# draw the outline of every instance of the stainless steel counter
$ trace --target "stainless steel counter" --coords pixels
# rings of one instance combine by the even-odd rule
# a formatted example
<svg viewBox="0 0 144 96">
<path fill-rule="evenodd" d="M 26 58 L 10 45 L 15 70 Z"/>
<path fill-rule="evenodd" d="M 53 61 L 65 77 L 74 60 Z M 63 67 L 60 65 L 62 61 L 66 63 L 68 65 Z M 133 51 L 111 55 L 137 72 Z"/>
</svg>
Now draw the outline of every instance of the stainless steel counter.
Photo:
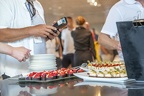
<svg viewBox="0 0 144 96">
<path fill-rule="evenodd" d="M 104 83 L 105 82 L 87 82 L 77 78 L 73 79 L 71 79 L 60 81 L 59 81 L 48 83 L 30 83 L 26 82 L 24 83 L 20 83 L 16 80 L 1 80 L 0 83 L 1 96 L 144 96 L 144 82 L 138 83 L 140 82 L 135 83 L 125 84 Z"/>
</svg>

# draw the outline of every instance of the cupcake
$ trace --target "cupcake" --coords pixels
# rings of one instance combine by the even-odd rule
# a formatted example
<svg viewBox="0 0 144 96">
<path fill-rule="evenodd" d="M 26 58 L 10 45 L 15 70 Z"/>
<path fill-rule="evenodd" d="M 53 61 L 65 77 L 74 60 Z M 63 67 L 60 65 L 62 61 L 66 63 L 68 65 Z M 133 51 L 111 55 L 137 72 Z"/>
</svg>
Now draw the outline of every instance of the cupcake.
<svg viewBox="0 0 144 96">
<path fill-rule="evenodd" d="M 46 76 L 47 72 L 45 70 L 41 75 L 41 80 L 46 80 Z"/>
<path fill-rule="evenodd" d="M 53 73 L 51 72 L 47 72 L 46 76 L 46 80 L 50 80 L 54 79 Z"/>
<path fill-rule="evenodd" d="M 68 77 L 73 76 L 73 72 L 74 73 L 72 69 L 71 69 L 67 71 L 67 75 Z"/>
<path fill-rule="evenodd" d="M 38 72 L 33 72 L 29 73 L 27 78 L 26 79 L 28 80 L 32 80 L 32 77 Z"/>
<path fill-rule="evenodd" d="M 58 78 L 62 78 L 66 77 L 66 74 L 64 70 L 59 70 L 58 73 Z"/>
<path fill-rule="evenodd" d="M 32 80 L 41 80 L 41 73 L 37 73 L 32 76 Z"/>
</svg>

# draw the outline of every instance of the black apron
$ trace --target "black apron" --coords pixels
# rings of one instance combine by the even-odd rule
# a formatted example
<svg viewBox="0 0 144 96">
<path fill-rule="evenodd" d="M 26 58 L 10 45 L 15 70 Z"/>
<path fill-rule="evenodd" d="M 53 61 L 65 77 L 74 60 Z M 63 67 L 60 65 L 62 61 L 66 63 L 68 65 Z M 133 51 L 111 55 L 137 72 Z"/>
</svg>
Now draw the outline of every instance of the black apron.
<svg viewBox="0 0 144 96">
<path fill-rule="evenodd" d="M 123 54 L 124 60 L 126 67 L 128 78 L 131 79 L 141 80 L 144 81 L 144 21 L 142 20 L 138 21 L 129 21 L 121 22 L 117 22 L 117 26 L 120 40 Z"/>
</svg>

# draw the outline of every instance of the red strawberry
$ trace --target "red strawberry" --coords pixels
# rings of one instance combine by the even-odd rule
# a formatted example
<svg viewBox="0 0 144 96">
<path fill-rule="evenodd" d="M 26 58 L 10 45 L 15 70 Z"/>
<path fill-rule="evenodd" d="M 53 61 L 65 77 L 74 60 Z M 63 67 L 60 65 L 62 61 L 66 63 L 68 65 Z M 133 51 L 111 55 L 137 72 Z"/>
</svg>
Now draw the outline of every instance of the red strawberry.
<svg viewBox="0 0 144 96">
<path fill-rule="evenodd" d="M 65 68 L 61 68 L 62 69 L 59 69 L 63 71 L 67 69 Z"/>
<path fill-rule="evenodd" d="M 75 73 L 77 72 L 77 69 L 72 69 L 74 74 Z"/>
<path fill-rule="evenodd" d="M 76 72 L 80 73 L 78 72 L 84 72 L 84 70 L 83 69 L 80 69 Z"/>
</svg>

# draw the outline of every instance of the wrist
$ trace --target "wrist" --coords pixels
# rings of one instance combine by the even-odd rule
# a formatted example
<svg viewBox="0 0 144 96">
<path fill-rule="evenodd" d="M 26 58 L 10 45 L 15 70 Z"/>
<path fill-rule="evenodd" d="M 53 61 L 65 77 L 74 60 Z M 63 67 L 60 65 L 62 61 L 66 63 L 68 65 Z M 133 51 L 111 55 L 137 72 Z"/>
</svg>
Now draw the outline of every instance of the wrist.
<svg viewBox="0 0 144 96">
<path fill-rule="evenodd" d="M 14 47 L 10 46 L 9 48 L 8 55 L 13 56 L 13 55 L 14 51 L 13 53 Z"/>
<path fill-rule="evenodd" d="M 32 26 L 24 28 L 26 29 L 26 32 L 25 33 L 29 36 L 34 36 L 32 29 Z"/>
</svg>

